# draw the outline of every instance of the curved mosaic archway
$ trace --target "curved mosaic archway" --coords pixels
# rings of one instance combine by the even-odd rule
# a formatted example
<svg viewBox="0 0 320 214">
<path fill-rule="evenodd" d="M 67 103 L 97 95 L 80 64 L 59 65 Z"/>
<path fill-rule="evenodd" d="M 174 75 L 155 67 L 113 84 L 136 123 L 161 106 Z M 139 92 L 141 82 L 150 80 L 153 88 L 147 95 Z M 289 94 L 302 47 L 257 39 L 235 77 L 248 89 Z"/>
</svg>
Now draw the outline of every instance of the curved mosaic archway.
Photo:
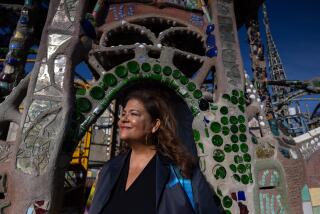
<svg viewBox="0 0 320 214">
<path fill-rule="evenodd" d="M 151 80 L 156 81 L 172 90 L 185 101 L 194 117 L 192 125 L 194 142 L 199 156 L 201 169 L 216 193 L 226 213 L 238 213 L 242 214 L 259 212 L 261 207 L 267 208 L 268 203 L 259 206 L 259 193 L 270 187 L 277 186 L 272 180 L 283 179 L 287 186 L 280 184 L 281 192 L 273 191 L 274 195 L 279 193 L 283 199 L 287 198 L 289 210 L 284 205 L 281 212 L 300 213 L 301 207 L 298 197 L 293 197 L 286 192 L 300 192 L 301 179 L 292 182 L 290 178 L 299 176 L 303 170 L 301 155 L 307 155 L 315 146 L 297 148 L 284 138 L 273 123 L 274 133 L 278 138 L 272 135 L 263 111 L 264 107 L 251 81 L 245 80 L 239 48 L 233 1 L 227 0 L 208 0 L 208 6 L 195 4 L 194 0 L 188 0 L 187 6 L 182 2 L 160 2 L 161 6 L 131 2 L 119 3 L 110 2 L 109 14 L 102 8 L 99 13 L 107 16 L 98 22 L 102 25 L 92 26 L 84 14 L 90 1 L 66 0 L 50 1 L 50 8 L 37 60 L 32 74 L 21 82 L 1 105 L 0 112 L 0 132 L 3 123 L 10 122 L 20 127 L 11 133 L 16 133 L 16 138 L 0 139 L 0 194 L 6 196 L 4 200 L 0 199 L 0 211 L 19 213 L 32 212 L 39 208 L 54 213 L 60 209 L 64 172 L 77 142 L 104 111 L 119 92 L 127 85 Z M 85 61 L 92 72 L 93 79 L 89 88 L 76 88 L 76 100 L 74 100 L 74 68 L 80 61 Z M 206 79 L 210 74 L 215 86 L 208 91 L 204 86 Z M 270 179 L 269 183 L 259 184 L 260 179 Z M 269 164 L 259 167 L 261 159 Z M 24 108 L 18 111 L 21 104 Z M 263 209 L 266 213 L 271 210 Z"/>
</svg>

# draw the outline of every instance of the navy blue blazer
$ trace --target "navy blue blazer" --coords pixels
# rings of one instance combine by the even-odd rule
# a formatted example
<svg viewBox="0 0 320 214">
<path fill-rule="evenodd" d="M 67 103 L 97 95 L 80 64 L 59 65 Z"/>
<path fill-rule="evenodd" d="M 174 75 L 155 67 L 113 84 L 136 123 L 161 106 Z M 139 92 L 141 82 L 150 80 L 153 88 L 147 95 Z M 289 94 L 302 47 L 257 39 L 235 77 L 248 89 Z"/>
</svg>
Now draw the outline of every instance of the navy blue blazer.
<svg viewBox="0 0 320 214">
<path fill-rule="evenodd" d="M 193 189 L 193 194 L 195 209 L 193 209 L 186 193 L 179 182 L 174 185 L 168 185 L 169 181 L 172 180 L 173 176 L 170 172 L 169 166 L 170 162 L 164 160 L 164 159 L 161 155 L 157 154 L 156 161 L 156 202 L 157 214 L 219 214 L 220 212 L 214 201 L 213 196 L 214 194 L 211 188 L 198 168 L 195 169 L 191 180 Z M 124 165 L 126 157 L 130 153 L 124 153 L 107 162 L 100 171 L 95 193 L 89 212 L 89 214 L 101 214 L 104 206 L 107 204 L 112 190 L 120 174 L 121 170 Z M 134 211 L 129 212 L 134 214 Z"/>
</svg>

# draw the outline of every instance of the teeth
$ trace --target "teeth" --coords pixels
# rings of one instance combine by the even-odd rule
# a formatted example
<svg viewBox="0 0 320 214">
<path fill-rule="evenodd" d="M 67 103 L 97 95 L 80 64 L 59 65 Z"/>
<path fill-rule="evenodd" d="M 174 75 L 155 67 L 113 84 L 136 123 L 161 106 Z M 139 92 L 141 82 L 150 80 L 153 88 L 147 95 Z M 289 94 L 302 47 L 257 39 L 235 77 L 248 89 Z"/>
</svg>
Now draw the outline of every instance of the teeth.
<svg viewBox="0 0 320 214">
<path fill-rule="evenodd" d="M 176 21 L 173 21 L 172 24 L 174 27 L 176 25 Z"/>
</svg>

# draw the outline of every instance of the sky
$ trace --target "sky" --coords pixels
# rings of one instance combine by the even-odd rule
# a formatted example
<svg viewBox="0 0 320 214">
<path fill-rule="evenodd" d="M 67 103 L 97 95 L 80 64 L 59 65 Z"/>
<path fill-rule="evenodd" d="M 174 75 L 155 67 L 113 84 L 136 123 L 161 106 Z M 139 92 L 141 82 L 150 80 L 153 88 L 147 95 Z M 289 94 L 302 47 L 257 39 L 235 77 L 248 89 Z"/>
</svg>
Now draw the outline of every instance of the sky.
<svg viewBox="0 0 320 214">
<path fill-rule="evenodd" d="M 273 38 L 279 53 L 288 79 L 291 80 L 307 80 L 320 75 L 320 1 L 314 0 L 306 0 L 302 1 L 294 0 L 291 1 L 287 0 L 275 1 L 277 0 L 266 0 L 266 4 L 269 17 L 270 27 Z M 245 68 L 250 76 L 251 70 L 249 55 L 249 47 L 247 43 L 246 29 L 244 27 L 239 30 L 239 41 Z M 264 36 L 264 26 L 262 20 L 262 12 L 260 9 L 260 30 Z M 318 102 L 307 102 L 311 110 L 315 107 Z"/>
</svg>

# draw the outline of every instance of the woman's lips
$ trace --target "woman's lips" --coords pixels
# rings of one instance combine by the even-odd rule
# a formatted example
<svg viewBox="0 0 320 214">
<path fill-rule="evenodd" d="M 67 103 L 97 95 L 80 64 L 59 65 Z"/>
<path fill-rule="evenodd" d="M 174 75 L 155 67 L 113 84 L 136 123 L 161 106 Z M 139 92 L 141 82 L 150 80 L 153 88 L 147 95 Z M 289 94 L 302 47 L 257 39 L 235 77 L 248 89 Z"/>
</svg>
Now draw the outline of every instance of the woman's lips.
<svg viewBox="0 0 320 214">
<path fill-rule="evenodd" d="M 133 127 L 125 126 L 119 126 L 121 130 L 122 129 L 131 129 Z"/>
</svg>

